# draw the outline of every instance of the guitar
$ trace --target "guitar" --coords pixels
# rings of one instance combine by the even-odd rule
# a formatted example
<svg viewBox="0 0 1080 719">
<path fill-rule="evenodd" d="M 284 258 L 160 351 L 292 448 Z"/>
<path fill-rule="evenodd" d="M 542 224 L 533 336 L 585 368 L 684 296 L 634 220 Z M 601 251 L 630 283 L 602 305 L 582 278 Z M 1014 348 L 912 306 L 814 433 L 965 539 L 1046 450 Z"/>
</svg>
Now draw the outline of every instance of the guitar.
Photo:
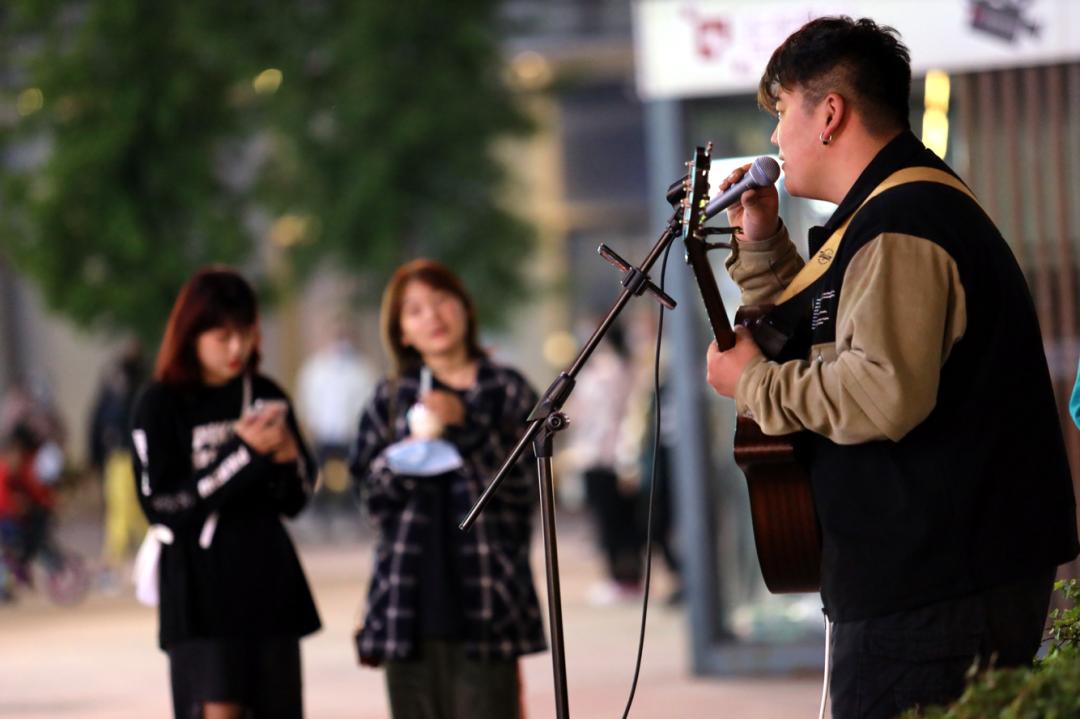
<svg viewBox="0 0 1080 719">
<path fill-rule="evenodd" d="M 747 481 L 756 549 L 765 584 L 771 593 L 816 592 L 820 586 L 821 540 L 808 474 L 797 461 L 790 436 L 766 436 L 752 418 L 738 416 L 734 443 L 734 456 Z M 693 271 L 715 339 L 720 350 L 729 350 L 735 343 L 735 336 L 728 319 L 712 269 L 708 261 L 704 225 L 709 186 L 708 178 L 711 162 L 711 145 L 707 148 L 696 148 L 684 186 L 682 234 L 687 260 Z M 740 307 L 735 322 L 752 328 L 771 307 Z"/>
</svg>

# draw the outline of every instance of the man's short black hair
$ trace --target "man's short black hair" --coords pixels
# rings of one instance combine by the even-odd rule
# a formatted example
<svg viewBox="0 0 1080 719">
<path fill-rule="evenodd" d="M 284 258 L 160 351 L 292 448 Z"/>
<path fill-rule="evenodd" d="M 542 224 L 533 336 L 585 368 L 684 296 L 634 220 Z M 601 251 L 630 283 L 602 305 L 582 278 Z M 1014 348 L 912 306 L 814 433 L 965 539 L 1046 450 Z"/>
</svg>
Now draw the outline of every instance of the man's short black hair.
<svg viewBox="0 0 1080 719">
<path fill-rule="evenodd" d="M 880 25 L 867 18 L 857 20 L 844 16 L 818 18 L 809 22 L 790 36 L 773 53 L 759 83 L 758 102 L 765 109 L 773 113 L 781 88 L 790 91 L 798 87 L 804 91 L 808 104 L 816 105 L 830 92 L 837 92 L 856 107 L 871 133 L 880 134 L 909 128 L 909 100 L 911 88 L 910 54 L 894 28 Z"/>
</svg>

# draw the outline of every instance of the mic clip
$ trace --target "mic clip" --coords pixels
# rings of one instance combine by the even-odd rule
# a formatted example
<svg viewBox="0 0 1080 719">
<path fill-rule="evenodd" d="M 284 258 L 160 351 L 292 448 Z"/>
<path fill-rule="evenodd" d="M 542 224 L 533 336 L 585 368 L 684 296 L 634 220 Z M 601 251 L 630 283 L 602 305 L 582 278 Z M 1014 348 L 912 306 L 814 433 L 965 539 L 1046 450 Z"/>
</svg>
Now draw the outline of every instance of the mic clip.
<svg viewBox="0 0 1080 719">
<path fill-rule="evenodd" d="M 652 282 L 645 273 L 625 260 L 605 244 L 600 244 L 597 251 L 603 259 L 624 273 L 621 284 L 636 296 L 642 295 L 645 291 L 649 291 L 665 307 L 670 310 L 674 310 L 677 302 Z"/>
</svg>

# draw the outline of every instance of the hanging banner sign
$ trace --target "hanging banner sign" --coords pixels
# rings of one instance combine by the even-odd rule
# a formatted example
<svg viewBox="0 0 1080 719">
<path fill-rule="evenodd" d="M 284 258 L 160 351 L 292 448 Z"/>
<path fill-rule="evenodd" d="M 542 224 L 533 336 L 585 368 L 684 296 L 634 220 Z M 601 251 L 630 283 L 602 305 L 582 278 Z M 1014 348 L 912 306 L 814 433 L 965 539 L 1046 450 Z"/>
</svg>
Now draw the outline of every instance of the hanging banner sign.
<svg viewBox="0 0 1080 719">
<path fill-rule="evenodd" d="M 642 99 L 649 100 L 753 93 L 773 50 L 808 20 L 827 15 L 866 17 L 897 29 L 911 53 L 913 74 L 920 75 L 931 69 L 960 72 L 1063 62 L 1080 58 L 1080 0 L 769 0 L 636 0 L 634 8 L 634 26 L 637 87 Z"/>
</svg>

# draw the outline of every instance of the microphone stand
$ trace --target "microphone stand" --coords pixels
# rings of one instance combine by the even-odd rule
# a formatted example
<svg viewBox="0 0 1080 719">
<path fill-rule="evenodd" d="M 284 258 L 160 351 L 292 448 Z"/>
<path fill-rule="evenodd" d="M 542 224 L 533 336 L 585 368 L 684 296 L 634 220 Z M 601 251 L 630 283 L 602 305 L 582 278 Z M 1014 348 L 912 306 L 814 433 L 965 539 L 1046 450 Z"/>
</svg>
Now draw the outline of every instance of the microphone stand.
<svg viewBox="0 0 1080 719">
<path fill-rule="evenodd" d="M 678 204 L 665 230 L 640 266 L 632 266 L 606 245 L 599 245 L 598 254 L 623 273 L 621 284 L 623 289 L 611 308 L 568 369 L 560 373 L 543 395 L 527 419 L 528 426 L 524 434 L 459 527 L 463 531 L 470 529 L 489 502 L 509 471 L 531 442 L 537 460 L 548 597 L 548 606 L 557 719 L 568 719 L 569 715 L 561 600 L 551 459 L 555 434 L 567 426 L 569 421 L 561 409 L 574 387 L 578 375 L 609 328 L 633 296 L 639 296 L 648 290 L 665 308 L 674 309 L 677 303 L 648 279 L 648 271 L 681 232 L 684 207 Z M 681 194 L 674 195 L 669 191 L 669 198 L 674 204 L 681 200 Z"/>
</svg>

